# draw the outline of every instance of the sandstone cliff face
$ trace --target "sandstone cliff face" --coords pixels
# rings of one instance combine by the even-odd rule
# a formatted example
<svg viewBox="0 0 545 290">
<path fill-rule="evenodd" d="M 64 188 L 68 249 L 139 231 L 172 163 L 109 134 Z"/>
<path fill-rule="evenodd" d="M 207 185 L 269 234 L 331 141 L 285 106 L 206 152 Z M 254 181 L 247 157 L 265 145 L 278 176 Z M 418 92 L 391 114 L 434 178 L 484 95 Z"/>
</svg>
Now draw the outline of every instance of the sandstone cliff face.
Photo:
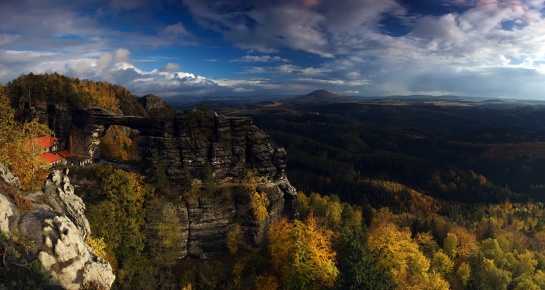
<svg viewBox="0 0 545 290">
<path fill-rule="evenodd" d="M 68 146 L 69 138 L 72 128 L 73 111 L 65 104 L 36 104 L 33 113 L 33 117 L 37 117 L 40 123 L 46 124 L 56 133 L 56 137 L 59 138 L 59 144 Z"/>
<path fill-rule="evenodd" d="M 268 209 L 269 215 L 264 221 L 258 222 L 247 216 L 252 207 L 248 198 L 235 197 L 224 199 L 212 196 L 200 197 L 195 203 L 187 204 L 185 209 L 179 210 L 179 217 L 182 224 L 182 235 L 188 238 L 183 246 L 187 251 L 187 255 L 206 257 L 211 254 L 226 251 L 225 240 L 226 235 L 236 222 L 242 226 L 244 240 L 247 247 L 259 247 L 265 239 L 267 230 L 270 224 L 279 218 L 282 213 L 289 215 L 295 214 L 296 191 L 286 178 L 285 171 L 286 151 L 273 145 L 268 135 L 256 127 L 249 118 L 233 118 L 218 115 L 212 112 L 205 113 L 197 118 L 189 113 L 176 113 L 172 121 L 163 119 L 163 135 L 141 135 L 139 142 L 144 157 L 161 157 L 167 162 L 167 173 L 171 185 L 181 189 L 185 180 L 183 176 L 189 172 L 193 178 L 205 179 L 204 173 L 209 170 L 220 187 L 234 187 L 248 170 L 257 170 L 260 179 L 258 191 L 266 192 L 270 202 Z"/>
<path fill-rule="evenodd" d="M 247 218 L 247 212 L 251 210 L 251 204 L 247 199 L 236 197 L 225 200 L 212 196 L 202 197 L 195 203 L 178 206 L 177 211 L 181 224 L 182 248 L 187 249 L 178 254 L 180 259 L 188 255 L 203 257 L 216 253 L 226 251 L 225 240 L 226 234 L 237 223 L 241 224 L 245 242 L 248 247 L 258 247 L 263 243 L 270 223 L 278 219 L 283 212 L 289 216 L 295 215 L 296 191 L 285 176 L 286 152 L 283 148 L 275 147 L 267 134 L 256 127 L 249 118 L 221 116 L 207 110 L 190 110 L 183 113 L 178 112 L 170 116 L 156 116 L 150 118 L 116 115 L 99 108 L 89 108 L 68 113 L 60 108 L 51 109 L 50 105 L 44 114 L 51 123 L 60 124 L 56 128 L 64 128 L 71 127 L 84 136 L 87 155 L 93 156 L 107 128 L 111 125 L 121 125 L 130 127 L 140 132 L 138 143 L 144 160 L 153 157 L 163 158 L 167 164 L 167 174 L 171 185 L 179 190 L 181 195 L 187 173 L 194 178 L 205 179 L 206 172 L 211 172 L 216 182 L 224 187 L 235 186 L 248 170 L 256 170 L 261 178 L 259 189 L 266 192 L 270 201 L 268 209 L 270 215 L 263 221 L 257 222 Z M 146 103 L 153 110 L 165 105 L 154 97 L 148 97 Z M 62 211 L 64 215 L 75 217 L 69 211 Z M 79 224 L 80 231 L 87 226 Z M 62 129 L 57 135 L 62 135 Z"/>
<path fill-rule="evenodd" d="M 85 206 L 79 197 L 74 194 L 73 187 L 64 173 L 55 170 L 48 179 L 45 191 L 32 193 L 27 196 L 34 203 L 35 209 L 21 214 L 15 205 L 13 200 L 0 192 L 0 230 L 11 235 L 17 230 L 25 237 L 31 241 L 28 250 L 29 261 L 38 259 L 53 278 L 55 283 L 66 289 L 79 289 L 84 285 L 94 285 L 104 288 L 110 288 L 115 279 L 112 269 L 108 262 L 96 256 L 93 251 L 84 241 L 86 235 L 90 234 L 89 224 L 83 213 Z M 9 172 L 6 168 L 0 164 L 0 171 Z"/>
</svg>

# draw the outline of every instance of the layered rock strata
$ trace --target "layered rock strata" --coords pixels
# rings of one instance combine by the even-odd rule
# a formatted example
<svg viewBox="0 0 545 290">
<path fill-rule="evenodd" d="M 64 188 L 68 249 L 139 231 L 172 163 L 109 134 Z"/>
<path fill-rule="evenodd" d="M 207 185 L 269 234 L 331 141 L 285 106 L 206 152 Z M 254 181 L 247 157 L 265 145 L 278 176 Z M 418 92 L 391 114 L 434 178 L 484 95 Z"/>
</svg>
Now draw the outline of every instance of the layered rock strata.
<svg viewBox="0 0 545 290">
<path fill-rule="evenodd" d="M 253 209 L 249 199 L 239 196 L 227 198 L 211 195 L 199 197 L 196 202 L 187 204 L 187 210 L 180 210 L 180 220 L 183 225 L 182 235 L 189 237 L 182 246 L 187 248 L 187 255 L 202 257 L 226 251 L 225 240 L 226 235 L 233 227 L 235 223 L 241 225 L 244 242 L 249 247 L 259 247 L 265 239 L 267 230 L 270 224 L 279 218 L 282 213 L 289 215 L 295 215 L 296 191 L 289 182 L 285 174 L 286 151 L 273 145 L 268 135 L 256 127 L 249 118 L 236 118 L 223 116 L 210 112 L 200 116 L 198 120 L 190 113 L 177 113 L 170 124 L 166 122 L 161 135 L 141 135 L 139 141 L 144 159 L 149 158 L 163 158 L 167 165 L 166 171 L 171 185 L 182 191 L 188 174 L 193 178 L 207 179 L 206 172 L 213 175 L 214 182 L 224 189 L 240 187 L 241 179 L 248 170 L 255 170 L 260 178 L 258 192 L 266 192 L 270 202 L 268 209 L 269 215 L 265 220 L 258 222 L 247 213 Z"/>
</svg>

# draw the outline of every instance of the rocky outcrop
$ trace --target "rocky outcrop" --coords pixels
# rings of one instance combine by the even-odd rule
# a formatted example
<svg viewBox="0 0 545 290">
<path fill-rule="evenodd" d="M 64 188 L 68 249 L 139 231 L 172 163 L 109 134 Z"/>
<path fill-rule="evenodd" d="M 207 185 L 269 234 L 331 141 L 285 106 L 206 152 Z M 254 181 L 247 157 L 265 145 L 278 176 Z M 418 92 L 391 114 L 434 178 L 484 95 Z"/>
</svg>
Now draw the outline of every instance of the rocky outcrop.
<svg viewBox="0 0 545 290">
<path fill-rule="evenodd" d="M 19 213 L 16 206 L 4 195 L 0 194 L 0 232 L 8 233 L 12 233 L 14 231 L 16 224 L 19 218 Z"/>
<path fill-rule="evenodd" d="M 74 194 L 74 187 L 70 184 L 70 180 L 67 175 L 69 170 L 67 168 L 65 172 L 57 171 L 52 172 L 46 182 L 44 189 L 45 196 L 47 204 L 57 213 L 66 216 L 75 224 L 81 235 L 84 239 L 91 234 L 90 224 L 84 214 L 85 209 L 85 205 L 82 199 L 78 196 Z"/>
<path fill-rule="evenodd" d="M 226 117 L 210 112 L 200 120 L 196 120 L 190 114 L 177 112 L 171 124 L 165 124 L 161 135 L 147 135 L 141 134 L 139 142 L 144 158 L 153 157 L 164 158 L 168 164 L 168 173 L 171 183 L 179 186 L 184 170 L 189 170 L 192 176 L 202 178 L 206 168 L 210 167 L 215 178 L 219 181 L 231 180 L 242 177 L 247 170 L 255 169 L 266 182 L 288 181 L 285 174 L 286 160 L 286 150 L 273 145 L 269 136 L 254 125 L 250 118 L 238 117 Z M 294 194 L 291 188 L 286 188 L 289 194 Z"/>
<path fill-rule="evenodd" d="M 142 97 L 138 99 L 138 102 L 148 111 L 150 111 L 154 109 L 158 109 L 162 108 L 166 106 L 166 104 L 164 100 L 157 96 L 152 94 L 148 94 L 148 95 Z"/>
<path fill-rule="evenodd" d="M 45 192 L 35 192 L 25 196 L 32 201 L 35 208 L 23 214 L 19 212 L 14 202 L 4 191 L 16 189 L 12 187 L 1 187 L 0 192 L 0 230 L 11 235 L 17 230 L 25 239 L 29 241 L 27 258 L 28 262 L 38 259 L 53 278 L 53 282 L 64 289 L 79 289 L 84 285 L 93 285 L 101 289 L 110 288 L 115 279 L 112 269 L 108 262 L 96 256 L 93 252 L 92 248 L 85 243 L 85 235 L 90 233 L 89 224 L 83 213 L 85 207 L 80 198 L 75 195 L 68 179 L 64 173 L 56 171 L 52 173 L 47 181 Z"/>
<path fill-rule="evenodd" d="M 55 217 L 43 220 L 42 237 L 44 245 L 38 253 L 38 258 L 44 266 L 61 285 L 67 289 L 79 289 L 84 285 L 98 284 L 99 285 L 110 286 L 115 279 L 111 267 L 108 262 L 94 255 L 83 241 L 78 229 L 72 221 L 65 216 L 55 216 Z"/>
<path fill-rule="evenodd" d="M 188 239 L 188 255 L 204 258 L 210 255 L 226 251 L 225 240 L 225 236 L 230 229 L 230 225 L 233 221 L 236 213 L 235 206 L 232 200 L 221 200 L 217 198 L 203 197 L 194 205 L 188 205 L 189 234 Z"/>
<path fill-rule="evenodd" d="M 4 165 L 0 163 L 0 180 L 3 180 L 7 185 L 20 189 L 21 187 L 20 182 L 18 177 L 14 176 L 10 170 Z"/>
<path fill-rule="evenodd" d="M 267 193 L 270 203 L 268 208 L 269 216 L 263 221 L 256 221 L 251 214 L 252 206 L 248 196 L 240 195 L 226 196 L 218 191 L 209 195 L 200 197 L 196 202 L 187 204 L 187 210 L 179 210 L 182 223 L 182 235 L 187 237 L 187 243 L 181 245 L 188 250 L 186 254 L 203 258 L 213 254 L 226 251 L 225 238 L 236 222 L 241 225 L 243 238 L 247 247 L 258 247 L 263 244 L 269 225 L 284 213 L 291 216 L 295 214 L 296 191 L 286 178 L 285 171 L 286 151 L 273 145 L 268 135 L 256 127 L 249 118 L 235 118 L 218 115 L 212 112 L 189 111 L 184 113 L 177 112 L 172 121 L 164 120 L 163 135 L 141 135 L 139 141 L 144 158 L 162 158 L 167 164 L 167 174 L 171 185 L 182 191 L 189 173 L 193 178 L 207 179 L 206 172 L 211 173 L 216 183 L 226 191 L 234 191 L 241 187 L 241 179 L 248 170 L 256 170 L 260 178 L 258 191 Z"/>
<path fill-rule="evenodd" d="M 46 124 L 55 132 L 55 136 L 59 139 L 59 143 L 62 146 L 68 146 L 69 141 L 69 137 L 72 130 L 72 124 L 73 116 L 78 116 L 73 114 L 73 112 L 67 104 L 56 104 L 38 103 L 33 107 L 31 118 L 37 118 L 41 123 Z"/>
</svg>

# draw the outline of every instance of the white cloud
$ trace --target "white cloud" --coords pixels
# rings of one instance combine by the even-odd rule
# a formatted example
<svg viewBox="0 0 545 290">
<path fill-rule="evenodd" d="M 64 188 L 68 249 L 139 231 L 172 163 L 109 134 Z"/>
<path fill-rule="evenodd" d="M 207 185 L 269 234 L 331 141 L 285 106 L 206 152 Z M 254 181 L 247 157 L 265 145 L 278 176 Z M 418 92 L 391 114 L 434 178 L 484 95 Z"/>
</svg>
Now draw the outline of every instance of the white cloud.
<svg viewBox="0 0 545 290">
<path fill-rule="evenodd" d="M 100 81 L 106 81 L 124 86 L 136 94 L 142 95 L 152 93 L 162 96 L 167 95 L 214 93 L 231 90 L 231 87 L 222 87 L 212 79 L 186 72 L 181 72 L 178 64 L 168 63 L 160 68 L 149 71 L 141 70 L 131 63 L 129 50 L 120 48 L 112 52 L 105 52 L 94 57 L 82 57 L 59 53 L 49 53 L 29 51 L 10 51 L 0 50 L 0 78 L 4 83 L 15 78 L 21 73 L 51 73 L 55 72 L 75 77 L 85 78 Z M 3 65 L 9 59 L 10 69 Z"/>
<path fill-rule="evenodd" d="M 463 87 L 458 79 L 473 84 L 475 79 L 489 89 L 489 94 L 503 94 L 512 93 L 514 97 L 525 91 L 506 87 L 506 82 L 515 87 L 529 87 L 527 95 L 544 93 L 545 89 L 538 90 L 534 83 L 544 83 L 545 35 L 544 0 L 478 1 L 452 1 L 448 4 L 458 7 L 450 12 L 437 16 L 408 13 L 406 2 L 391 0 L 349 0 L 343 1 L 327 0 L 304 2 L 280 0 L 273 3 L 258 0 L 246 10 L 235 10 L 240 1 L 208 1 L 204 5 L 202 1 L 189 0 L 185 2 L 195 19 L 202 25 L 223 34 L 225 38 L 241 48 L 265 51 L 288 49 L 310 53 L 321 57 L 322 64 L 307 68 L 300 67 L 294 58 L 292 64 L 244 67 L 243 75 L 274 74 L 301 80 L 303 74 L 311 76 L 318 80 L 351 80 L 344 85 L 365 86 L 366 90 L 356 89 L 363 94 L 385 94 L 416 91 L 420 93 L 444 91 L 455 94 L 485 94 L 484 90 L 476 86 L 470 86 L 473 91 Z M 383 22 L 387 17 L 405 27 L 408 33 L 390 35 L 387 27 Z M 437 84 L 424 78 L 438 79 Z M 504 83 L 499 84 L 498 79 L 505 79 Z M 510 80 L 515 78 L 519 85 Z M 242 62 L 244 57 L 237 60 Z"/>
<path fill-rule="evenodd" d="M 159 69 L 161 71 L 171 72 L 175 72 L 180 70 L 180 66 L 179 65 L 175 63 L 171 63 L 169 62 L 164 66 Z"/>
<path fill-rule="evenodd" d="M 236 89 L 235 87 L 232 91 L 236 93 L 246 93 L 254 91 L 253 89 L 238 87 Z"/>
<path fill-rule="evenodd" d="M 304 2 L 299 5 L 295 2 L 286 0 L 281 0 L 273 2 L 264 0 L 256 0 L 249 10 L 237 10 L 242 1 L 212 1 L 184 0 L 195 20 L 200 24 L 223 34 L 225 38 L 231 41 L 240 48 L 251 49 L 262 52 L 271 52 L 283 48 L 288 48 L 311 53 L 324 57 L 332 57 L 340 52 L 349 50 L 344 44 L 354 42 L 365 42 L 370 37 L 369 33 L 378 29 L 378 24 L 385 16 L 390 15 L 397 17 L 405 14 L 405 9 L 394 0 L 346 0 L 342 1 L 332 0 L 327 0 Z"/>
<path fill-rule="evenodd" d="M 341 95 L 358 95 L 360 92 L 356 90 L 348 90 L 344 91 L 341 91 L 335 92 L 336 94 Z"/>
<path fill-rule="evenodd" d="M 415 36 L 420 38 L 443 39 L 458 41 L 462 41 L 464 37 L 463 31 L 459 28 L 456 22 L 456 17 L 453 13 L 438 17 L 426 16 L 419 20 L 417 24 L 412 33 Z"/>
</svg>

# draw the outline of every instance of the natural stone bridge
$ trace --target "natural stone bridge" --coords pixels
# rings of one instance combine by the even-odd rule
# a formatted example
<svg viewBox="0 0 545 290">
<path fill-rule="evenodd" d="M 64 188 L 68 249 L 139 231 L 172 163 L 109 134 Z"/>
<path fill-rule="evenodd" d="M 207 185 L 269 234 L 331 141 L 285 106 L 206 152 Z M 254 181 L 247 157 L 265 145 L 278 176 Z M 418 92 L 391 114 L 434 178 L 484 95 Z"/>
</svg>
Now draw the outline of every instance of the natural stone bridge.
<svg viewBox="0 0 545 290">
<path fill-rule="evenodd" d="M 85 150 L 85 154 L 91 157 L 95 156 L 98 147 L 108 128 L 112 125 L 119 125 L 128 127 L 139 131 L 142 135 L 151 136 L 159 136 L 164 133 L 164 128 L 160 128 L 165 124 L 156 119 L 153 123 L 153 119 L 139 116 L 127 116 L 114 114 L 102 108 L 96 107 L 89 107 L 84 109 L 79 109 L 71 111 L 72 119 L 72 126 L 82 131 L 78 141 L 83 143 L 79 145 L 81 149 Z"/>
<path fill-rule="evenodd" d="M 129 127 L 143 132 L 153 128 L 151 120 L 149 118 L 138 116 L 132 116 L 116 115 L 102 108 L 96 107 L 90 107 L 80 110 L 76 110 L 73 112 L 74 120 L 73 124 L 82 129 L 95 128 L 100 126 L 104 126 L 106 130 L 111 125 L 119 125 Z"/>
<path fill-rule="evenodd" d="M 220 179 L 240 177 L 246 170 L 254 168 L 269 181 L 285 179 L 285 163 L 286 153 L 284 149 L 273 146 L 268 135 L 254 126 L 250 118 L 242 117 L 229 117 L 218 115 L 213 112 L 207 112 L 205 116 L 200 117 L 202 123 L 204 117 L 206 125 L 200 123 L 187 114 L 178 112 L 168 117 L 145 117 L 116 115 L 104 109 L 95 107 L 90 107 L 84 109 L 72 111 L 72 125 L 83 132 L 84 142 L 83 146 L 89 156 L 94 156 L 97 149 L 108 127 L 112 125 L 119 125 L 128 127 L 139 131 L 138 143 L 143 159 L 150 157 L 160 157 L 167 160 L 169 174 L 173 177 L 171 181 L 174 185 L 179 181 L 177 177 L 182 176 L 184 170 L 188 169 L 197 176 L 209 165 L 213 171 L 215 176 Z"/>
</svg>

